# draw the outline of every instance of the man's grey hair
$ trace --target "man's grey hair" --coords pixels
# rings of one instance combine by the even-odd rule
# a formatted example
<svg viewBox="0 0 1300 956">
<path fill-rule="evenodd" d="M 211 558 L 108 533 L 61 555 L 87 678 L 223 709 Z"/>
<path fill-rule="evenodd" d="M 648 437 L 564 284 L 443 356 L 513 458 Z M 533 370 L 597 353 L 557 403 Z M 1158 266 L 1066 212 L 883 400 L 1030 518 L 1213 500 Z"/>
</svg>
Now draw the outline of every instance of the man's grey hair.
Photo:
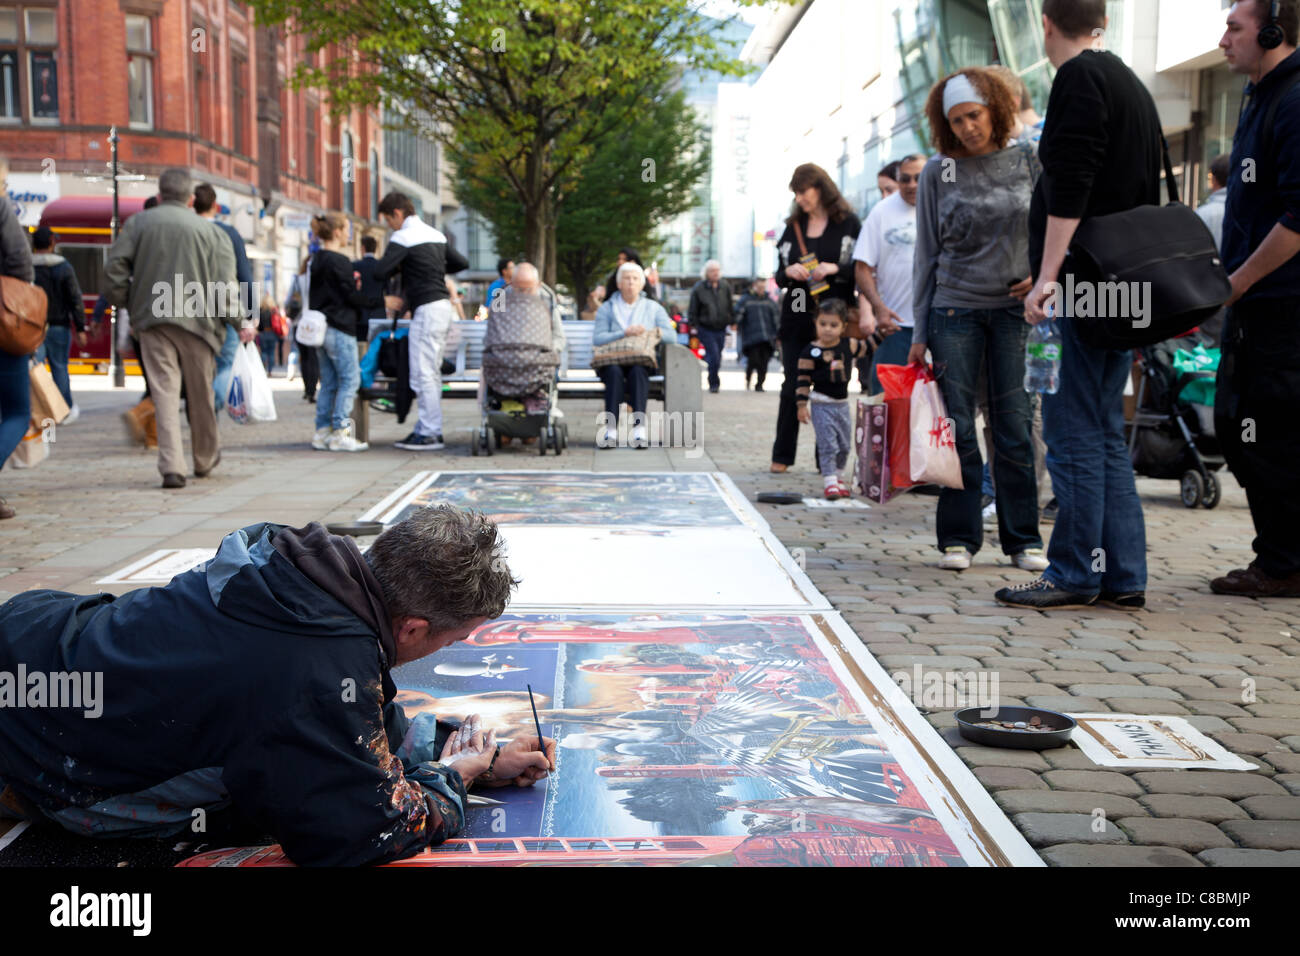
<svg viewBox="0 0 1300 956">
<path fill-rule="evenodd" d="M 515 268 L 512 280 L 512 284 L 517 288 L 522 282 L 536 280 L 540 285 L 540 275 L 535 265 L 526 261 L 520 261 L 515 264 Z"/>
<path fill-rule="evenodd" d="M 701 277 L 707 279 L 709 270 L 715 267 L 718 268 L 720 273 L 722 269 L 721 263 L 717 259 L 712 259 L 706 262 L 701 273 Z"/>
<path fill-rule="evenodd" d="M 446 505 L 424 508 L 379 535 L 365 557 L 381 588 L 390 618 L 407 617 L 426 620 L 434 633 L 460 628 L 477 618 L 495 619 L 503 613 L 517 582 L 511 575 L 504 558 L 503 547 L 496 525 L 480 513 Z"/>
<path fill-rule="evenodd" d="M 619 266 L 616 275 L 615 281 L 616 285 L 621 284 L 621 278 L 624 272 L 632 272 L 640 275 L 643 281 L 645 280 L 645 270 L 638 264 L 634 262 L 628 261 Z"/>
<path fill-rule="evenodd" d="M 163 171 L 159 178 L 158 192 L 162 200 L 167 200 L 187 202 L 192 192 L 192 179 L 190 174 L 187 170 L 179 168 L 170 168 Z"/>
</svg>

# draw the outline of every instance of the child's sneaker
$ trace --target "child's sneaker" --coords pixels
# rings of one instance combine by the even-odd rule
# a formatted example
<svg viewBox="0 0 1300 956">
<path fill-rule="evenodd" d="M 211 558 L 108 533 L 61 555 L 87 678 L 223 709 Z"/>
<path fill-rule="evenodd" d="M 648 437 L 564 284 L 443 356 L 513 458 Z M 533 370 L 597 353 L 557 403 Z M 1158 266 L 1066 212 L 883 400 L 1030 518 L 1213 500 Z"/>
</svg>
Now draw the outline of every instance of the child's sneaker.
<svg viewBox="0 0 1300 956">
<path fill-rule="evenodd" d="M 841 497 L 846 498 L 851 498 L 853 495 L 853 489 L 841 477 L 837 482 Z"/>
<path fill-rule="evenodd" d="M 825 480 L 824 490 L 826 499 L 834 501 L 843 497 L 840 485 L 837 478 L 830 478 Z"/>
</svg>

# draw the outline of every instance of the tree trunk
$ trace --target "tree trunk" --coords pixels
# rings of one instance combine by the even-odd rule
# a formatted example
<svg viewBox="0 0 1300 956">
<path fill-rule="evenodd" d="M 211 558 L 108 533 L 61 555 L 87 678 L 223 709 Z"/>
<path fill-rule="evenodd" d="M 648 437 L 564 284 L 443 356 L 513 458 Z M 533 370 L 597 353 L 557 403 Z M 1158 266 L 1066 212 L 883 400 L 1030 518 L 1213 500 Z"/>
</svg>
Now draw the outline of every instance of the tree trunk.
<svg viewBox="0 0 1300 956">
<path fill-rule="evenodd" d="M 547 260 L 548 245 L 546 237 L 549 225 L 549 198 L 543 190 L 544 170 L 542 150 L 534 148 L 525 159 L 525 179 L 524 186 L 527 193 L 525 199 L 524 250 L 525 258 L 536 266 L 540 275 L 546 277 L 548 265 Z"/>
<path fill-rule="evenodd" d="M 552 205 L 548 199 L 548 212 L 545 237 L 546 241 L 546 282 L 551 288 L 555 288 L 558 276 L 557 235 L 557 224 L 558 216 L 555 212 Z"/>
</svg>

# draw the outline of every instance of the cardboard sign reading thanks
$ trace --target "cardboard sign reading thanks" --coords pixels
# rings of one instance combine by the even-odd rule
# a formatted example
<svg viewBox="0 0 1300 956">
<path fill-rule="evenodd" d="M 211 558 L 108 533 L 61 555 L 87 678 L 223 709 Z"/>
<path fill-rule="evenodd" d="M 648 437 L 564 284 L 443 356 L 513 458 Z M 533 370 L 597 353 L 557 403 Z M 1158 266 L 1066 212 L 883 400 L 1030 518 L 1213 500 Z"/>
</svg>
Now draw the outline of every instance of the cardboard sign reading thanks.
<svg viewBox="0 0 1300 956">
<path fill-rule="evenodd" d="M 1200 732 L 1183 718 L 1168 716 L 1155 717 L 1109 714 L 1070 714 L 1079 724 L 1071 739 L 1096 765 L 1112 767 L 1253 770 L 1256 766 L 1230 753 Z"/>
</svg>

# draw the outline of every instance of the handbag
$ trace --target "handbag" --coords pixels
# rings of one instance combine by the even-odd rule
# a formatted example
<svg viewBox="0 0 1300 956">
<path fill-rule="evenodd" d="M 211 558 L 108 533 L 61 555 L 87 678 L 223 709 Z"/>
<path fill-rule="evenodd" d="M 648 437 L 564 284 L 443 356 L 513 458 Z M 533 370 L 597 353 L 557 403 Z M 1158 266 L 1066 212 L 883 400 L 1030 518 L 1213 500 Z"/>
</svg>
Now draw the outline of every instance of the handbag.
<svg viewBox="0 0 1300 956">
<path fill-rule="evenodd" d="M 44 340 L 48 302 L 44 290 L 38 286 L 13 276 L 0 276 L 0 348 L 11 355 L 22 356 L 33 354 Z"/>
<path fill-rule="evenodd" d="M 1066 305 L 1080 339 L 1092 347 L 1123 350 L 1148 346 L 1177 336 L 1216 314 L 1231 295 L 1231 284 L 1210 230 L 1195 212 L 1179 200 L 1167 143 L 1162 135 L 1163 164 L 1169 203 L 1163 206 L 1147 205 L 1108 215 L 1094 217 L 1081 223 L 1072 241 L 1066 269 L 1078 281 L 1094 283 L 1099 316 L 1075 315 L 1071 302 Z M 1122 300 L 1129 305 L 1126 315 L 1113 315 L 1105 303 L 1115 304 Z M 1144 317 L 1133 314 L 1134 299 L 1146 298 Z M 1133 295 L 1140 285 L 1143 296 Z"/>
<path fill-rule="evenodd" d="M 295 330 L 295 338 L 298 344 L 307 347 L 320 347 L 324 343 L 328 321 L 324 313 L 307 307 L 310 300 L 310 275 L 312 263 L 309 263 L 307 270 L 299 276 L 299 286 L 303 305 L 303 309 Z"/>
<path fill-rule="evenodd" d="M 661 330 L 656 325 L 637 335 L 625 336 L 603 345 L 594 345 L 591 363 L 593 369 L 610 365 L 644 365 L 651 369 L 657 369 L 657 349 L 661 336 Z"/>
<path fill-rule="evenodd" d="M 874 338 L 873 350 L 879 344 L 881 338 L 863 336 L 860 330 L 860 308 L 855 304 L 846 303 L 847 315 L 847 323 L 846 334 L 848 338 Z M 801 228 L 797 219 L 792 223 L 801 254 L 799 262 L 811 271 L 818 265 L 819 261 L 815 255 L 808 253 Z M 829 289 L 829 283 L 822 280 L 815 289 L 810 285 L 809 292 L 813 300 L 814 306 L 818 304 L 820 295 Z"/>
</svg>

